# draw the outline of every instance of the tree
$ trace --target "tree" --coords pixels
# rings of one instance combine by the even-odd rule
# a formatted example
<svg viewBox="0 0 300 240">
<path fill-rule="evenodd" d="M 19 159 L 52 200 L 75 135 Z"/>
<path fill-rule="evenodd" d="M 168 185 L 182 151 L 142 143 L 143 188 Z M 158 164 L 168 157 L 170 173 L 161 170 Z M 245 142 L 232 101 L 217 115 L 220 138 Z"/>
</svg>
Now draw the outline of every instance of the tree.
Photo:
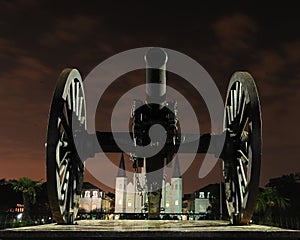
<svg viewBox="0 0 300 240">
<path fill-rule="evenodd" d="M 16 204 L 21 202 L 22 200 L 22 194 L 19 192 L 15 192 L 12 188 L 10 181 L 6 181 L 5 179 L 0 179 L 0 197 L 1 195 L 0 202 L 0 212 L 7 212 L 10 208 L 14 208 L 16 205 Z"/>
<path fill-rule="evenodd" d="M 6 182 L 5 178 L 1 178 L 3 179 L 0 179 L 0 186 L 7 184 L 7 180 Z"/>
<path fill-rule="evenodd" d="M 31 205 L 30 210 L 30 216 L 34 216 L 38 219 L 42 218 L 47 219 L 52 216 L 48 198 L 47 187 L 47 182 L 45 182 L 41 184 L 41 188 L 38 190 L 36 198 L 36 203 Z"/>
<path fill-rule="evenodd" d="M 270 188 L 266 188 L 258 193 L 257 198 L 255 210 L 259 215 L 265 223 L 271 223 L 272 221 L 272 211 L 275 207 L 282 210 L 286 209 L 287 206 L 289 206 L 289 199 L 279 196 L 278 192 L 274 189 Z"/>
<path fill-rule="evenodd" d="M 274 214 L 278 216 L 282 216 L 284 213 L 285 217 L 289 217 L 288 218 L 294 217 L 298 218 L 300 210 L 300 173 L 292 173 L 290 174 L 281 176 L 281 177 L 270 179 L 268 184 L 266 186 L 276 190 L 279 195 L 281 196 L 289 199 L 289 207 L 283 211 L 279 209 L 274 209 L 276 210 Z"/>
<path fill-rule="evenodd" d="M 21 192 L 22 193 L 24 208 L 23 216 L 23 220 L 30 220 L 30 216 L 29 213 L 30 209 L 30 205 L 35 203 L 36 201 L 36 196 L 37 190 L 41 188 L 42 183 L 39 181 L 35 181 L 27 177 L 23 177 L 18 180 L 12 180 L 11 182 L 13 190 L 17 192 Z"/>
</svg>

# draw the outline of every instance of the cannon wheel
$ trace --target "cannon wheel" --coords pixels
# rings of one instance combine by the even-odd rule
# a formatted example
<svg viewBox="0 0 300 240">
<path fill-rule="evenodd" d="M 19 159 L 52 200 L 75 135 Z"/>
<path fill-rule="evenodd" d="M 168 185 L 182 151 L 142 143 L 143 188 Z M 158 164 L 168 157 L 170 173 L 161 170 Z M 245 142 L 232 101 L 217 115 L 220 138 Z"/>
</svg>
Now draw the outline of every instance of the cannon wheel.
<svg viewBox="0 0 300 240">
<path fill-rule="evenodd" d="M 72 127 L 76 123 L 76 130 L 80 129 L 86 131 L 86 110 L 84 92 L 80 73 L 75 69 L 64 69 L 58 79 L 55 91 L 53 97 L 49 115 L 46 150 L 47 176 L 49 202 L 52 211 L 53 217 L 58 224 L 71 224 L 75 220 L 78 210 L 79 199 L 83 183 L 84 165 L 78 156 L 74 143 Z"/>
<path fill-rule="evenodd" d="M 248 224 L 253 214 L 256 202 L 256 197 L 258 190 L 262 150 L 262 131 L 260 103 L 256 86 L 252 77 L 248 72 L 236 72 L 232 77 L 229 84 L 225 105 L 224 122 L 224 127 L 227 135 L 225 148 L 227 148 L 227 153 L 223 159 L 223 172 L 225 184 L 225 190 L 226 202 L 231 224 Z"/>
</svg>

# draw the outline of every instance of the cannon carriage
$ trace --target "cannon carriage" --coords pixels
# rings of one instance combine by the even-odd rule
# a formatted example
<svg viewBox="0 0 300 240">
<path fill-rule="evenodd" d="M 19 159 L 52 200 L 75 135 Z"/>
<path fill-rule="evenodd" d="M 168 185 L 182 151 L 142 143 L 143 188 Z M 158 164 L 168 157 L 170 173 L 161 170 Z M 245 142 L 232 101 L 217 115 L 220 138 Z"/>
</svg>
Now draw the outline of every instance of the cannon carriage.
<svg viewBox="0 0 300 240">
<path fill-rule="evenodd" d="M 145 55 L 146 71 L 146 100 L 135 100 L 133 106 L 131 115 L 132 123 L 129 134 L 133 144 L 128 143 L 134 168 L 141 167 L 146 159 L 146 174 L 148 194 L 148 219 L 158 219 L 160 214 L 160 204 L 163 173 L 162 169 L 165 163 L 170 163 L 180 147 L 181 152 L 189 153 L 191 143 L 201 140 L 195 152 L 200 153 L 216 154 L 220 151 L 219 157 L 222 162 L 225 187 L 225 199 L 231 224 L 247 224 L 250 220 L 254 210 L 259 181 L 262 147 L 261 113 L 258 93 L 252 76 L 246 72 L 235 72 L 231 78 L 225 102 L 223 132 L 219 135 L 207 133 L 201 135 L 181 132 L 175 101 L 170 102 L 166 101 L 166 66 L 168 57 L 165 51 L 159 48 L 150 48 Z M 73 224 L 78 210 L 78 204 L 83 182 L 84 170 L 84 161 L 99 151 L 108 152 L 123 152 L 114 139 L 117 138 L 126 141 L 125 133 L 99 132 L 92 134 L 87 133 L 87 118 L 85 93 L 80 73 L 75 69 L 65 69 L 59 76 L 53 97 L 49 115 L 46 149 L 48 192 L 51 209 L 56 222 L 63 224 Z M 138 150 L 144 147 L 149 147 L 156 150 L 152 155 L 147 152 Z M 99 140 L 96 145 L 88 140 L 95 137 Z M 215 147 L 209 148 L 210 143 L 215 143 Z M 225 139 L 224 143 L 219 139 Z"/>
</svg>

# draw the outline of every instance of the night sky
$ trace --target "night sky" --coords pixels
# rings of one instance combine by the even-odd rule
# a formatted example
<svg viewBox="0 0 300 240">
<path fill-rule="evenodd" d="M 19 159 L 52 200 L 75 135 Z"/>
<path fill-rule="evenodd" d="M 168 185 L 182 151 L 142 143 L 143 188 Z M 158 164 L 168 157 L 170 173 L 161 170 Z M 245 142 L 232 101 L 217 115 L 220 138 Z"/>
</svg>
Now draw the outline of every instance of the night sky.
<svg viewBox="0 0 300 240">
<path fill-rule="evenodd" d="M 261 174 L 261 187 L 271 178 L 300 171 L 299 157 L 300 115 L 299 111 L 300 95 L 300 33 L 299 26 L 300 18 L 299 9 L 294 5 L 294 1 L 285 1 L 276 6 L 272 1 L 269 5 L 256 1 L 211 1 L 196 5 L 192 2 L 182 1 L 179 5 L 172 1 L 163 3 L 158 1 L 131 1 L 126 3 L 113 1 L 64 1 L 0 0 L 0 113 L 0 178 L 12 179 L 27 176 L 37 180 L 46 180 L 45 171 L 45 147 L 47 123 L 50 104 L 57 77 L 65 67 L 77 67 L 84 78 L 94 67 L 107 58 L 122 51 L 140 47 L 159 46 L 179 51 L 193 58 L 205 68 L 215 81 L 224 99 L 230 77 L 235 71 L 242 70 L 249 71 L 255 79 L 261 100 L 263 123 L 263 156 Z M 138 71 L 116 81 L 110 88 L 100 104 L 102 109 L 97 112 L 97 129 L 108 130 L 109 126 L 110 112 L 115 101 L 129 88 L 145 81 L 144 72 Z M 202 158 L 200 154 L 195 160 L 192 166 L 183 176 L 183 190 L 186 194 L 210 183 L 218 182 L 220 178 L 220 168 L 218 164 L 209 175 L 202 180 L 197 177 Z M 197 115 L 202 129 L 210 131 L 209 117 L 201 99 L 193 89 L 186 84 L 181 84 L 171 73 L 168 84 L 187 96 Z M 111 160 L 117 164 L 120 155 L 110 154 Z M 86 172 L 86 180 L 96 183 L 95 179 Z M 130 169 L 130 162 L 126 160 L 126 168 Z M 101 183 L 101 188 L 111 191 Z"/>
</svg>

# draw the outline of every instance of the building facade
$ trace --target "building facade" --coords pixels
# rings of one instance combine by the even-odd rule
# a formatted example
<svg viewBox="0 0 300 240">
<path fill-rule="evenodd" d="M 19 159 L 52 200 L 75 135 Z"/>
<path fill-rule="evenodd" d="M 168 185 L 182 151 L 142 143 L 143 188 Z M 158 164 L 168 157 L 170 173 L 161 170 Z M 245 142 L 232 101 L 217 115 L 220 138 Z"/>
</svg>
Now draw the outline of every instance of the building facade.
<svg viewBox="0 0 300 240">
<path fill-rule="evenodd" d="M 114 202 L 113 198 L 97 187 L 87 182 L 83 182 L 83 187 L 79 201 L 79 212 L 82 213 L 90 213 L 94 212 L 106 213 L 110 213 L 114 207 Z"/>
<path fill-rule="evenodd" d="M 97 211 L 101 211 L 102 202 L 102 198 L 103 192 L 98 189 L 94 188 L 92 189 L 83 189 L 81 196 L 79 200 L 79 209 L 81 209 L 85 211 L 86 212 Z"/>
<path fill-rule="evenodd" d="M 115 193 L 115 213 L 118 214 L 130 213 L 134 213 L 138 214 L 147 212 L 147 199 L 146 174 L 145 170 L 146 162 L 144 159 L 144 164 L 142 169 L 140 173 L 134 173 L 133 176 L 132 181 L 128 181 L 126 174 L 125 168 L 124 155 L 122 154 L 119 166 L 118 174 L 116 178 Z M 162 214 L 176 214 L 180 215 L 182 212 L 182 179 L 180 171 L 178 156 L 176 157 L 174 165 L 173 174 L 170 182 L 166 182 L 166 176 L 164 176 L 162 186 L 162 197 L 161 202 Z"/>
<path fill-rule="evenodd" d="M 210 184 L 198 190 L 191 194 L 190 199 L 186 204 L 186 213 L 190 215 L 194 215 L 194 219 L 215 219 L 213 220 L 220 219 L 226 219 L 228 218 L 226 202 L 224 200 L 225 195 L 224 184 L 216 183 L 214 184 Z"/>
</svg>

